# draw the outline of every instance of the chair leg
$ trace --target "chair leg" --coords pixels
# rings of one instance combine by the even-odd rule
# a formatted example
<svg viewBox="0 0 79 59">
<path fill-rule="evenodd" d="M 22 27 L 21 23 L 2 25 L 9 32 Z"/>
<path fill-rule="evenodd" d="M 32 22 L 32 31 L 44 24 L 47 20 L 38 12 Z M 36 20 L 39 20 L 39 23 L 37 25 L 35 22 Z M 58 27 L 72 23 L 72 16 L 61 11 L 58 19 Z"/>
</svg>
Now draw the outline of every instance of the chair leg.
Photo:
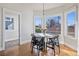
<svg viewBox="0 0 79 59">
<path fill-rule="evenodd" d="M 59 39 L 58 41 L 59 53 L 60 55 L 60 48 Z"/>
<path fill-rule="evenodd" d="M 57 39 L 58 41 L 59 53 L 60 55 L 60 46 L 58 38 Z"/>
<path fill-rule="evenodd" d="M 31 53 L 33 53 L 33 45 L 32 48 Z"/>
<path fill-rule="evenodd" d="M 39 56 L 39 47 L 37 45 L 37 52 L 38 54 L 37 55 Z"/>
<path fill-rule="evenodd" d="M 46 48 L 43 49 L 45 49 L 44 52 L 45 50 L 47 54 L 47 42 L 46 44 Z"/>
<path fill-rule="evenodd" d="M 33 53 L 33 44 L 31 42 L 31 53 Z"/>
<path fill-rule="evenodd" d="M 54 47 L 54 57 L 55 55 L 55 45 Z"/>
<path fill-rule="evenodd" d="M 45 51 L 45 45 L 43 45 L 43 51 Z"/>
<path fill-rule="evenodd" d="M 60 45 L 58 46 L 59 48 L 59 55 L 60 53 Z"/>
<path fill-rule="evenodd" d="M 55 42 L 53 45 L 54 55 L 55 57 Z"/>
</svg>

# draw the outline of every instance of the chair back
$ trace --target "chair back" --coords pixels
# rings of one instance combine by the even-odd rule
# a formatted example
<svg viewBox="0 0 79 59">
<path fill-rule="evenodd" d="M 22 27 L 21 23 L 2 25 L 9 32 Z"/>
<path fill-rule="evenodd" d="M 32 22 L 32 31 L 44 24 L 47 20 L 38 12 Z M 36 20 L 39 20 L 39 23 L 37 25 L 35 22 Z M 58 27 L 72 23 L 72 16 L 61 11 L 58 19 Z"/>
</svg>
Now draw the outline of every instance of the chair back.
<svg viewBox="0 0 79 59">
<path fill-rule="evenodd" d="M 33 45 L 42 45 L 44 42 L 44 37 L 40 37 L 32 36 L 32 41 Z"/>
<path fill-rule="evenodd" d="M 56 35 L 55 38 L 54 43 L 55 41 L 55 45 L 58 45 L 59 43 L 59 35 Z"/>
</svg>

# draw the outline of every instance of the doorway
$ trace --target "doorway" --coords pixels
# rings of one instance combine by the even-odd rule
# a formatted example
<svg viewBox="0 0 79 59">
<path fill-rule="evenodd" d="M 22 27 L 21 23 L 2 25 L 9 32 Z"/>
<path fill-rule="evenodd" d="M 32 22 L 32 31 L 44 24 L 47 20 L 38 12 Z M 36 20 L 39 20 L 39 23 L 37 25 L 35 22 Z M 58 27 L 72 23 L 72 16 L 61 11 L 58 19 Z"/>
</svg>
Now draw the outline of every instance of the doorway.
<svg viewBox="0 0 79 59">
<path fill-rule="evenodd" d="M 20 14 L 16 11 L 4 8 L 3 9 L 3 50 L 6 50 L 12 48 L 16 46 L 19 46 L 20 44 L 20 27 L 19 29 L 20 25 Z"/>
</svg>

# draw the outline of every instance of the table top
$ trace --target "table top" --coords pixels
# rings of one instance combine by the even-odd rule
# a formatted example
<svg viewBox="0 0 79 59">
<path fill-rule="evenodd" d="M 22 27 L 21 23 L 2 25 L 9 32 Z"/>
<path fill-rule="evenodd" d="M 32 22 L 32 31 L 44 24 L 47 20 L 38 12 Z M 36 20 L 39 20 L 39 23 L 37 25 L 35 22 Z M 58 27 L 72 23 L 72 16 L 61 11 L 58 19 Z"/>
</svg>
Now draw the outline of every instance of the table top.
<svg viewBox="0 0 79 59">
<path fill-rule="evenodd" d="M 47 33 L 43 34 L 45 33 L 33 33 L 35 34 L 31 34 L 37 37 L 42 37 L 51 38 L 57 35 L 54 34 L 51 34 Z"/>
</svg>

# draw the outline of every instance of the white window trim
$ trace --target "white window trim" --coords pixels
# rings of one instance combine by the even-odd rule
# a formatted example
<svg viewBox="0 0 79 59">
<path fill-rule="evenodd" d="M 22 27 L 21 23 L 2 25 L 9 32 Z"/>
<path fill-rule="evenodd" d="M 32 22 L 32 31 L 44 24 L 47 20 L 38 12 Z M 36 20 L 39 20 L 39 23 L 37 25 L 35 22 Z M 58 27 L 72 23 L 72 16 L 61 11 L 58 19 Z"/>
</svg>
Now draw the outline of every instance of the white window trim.
<svg viewBox="0 0 79 59">
<path fill-rule="evenodd" d="M 68 29 L 67 24 L 67 14 L 73 11 L 77 12 L 75 11 L 77 10 L 73 8 L 73 9 L 68 10 L 66 11 L 64 17 L 65 15 L 65 36 L 67 36 L 69 38 L 73 39 L 77 39 L 77 32 L 76 34 L 77 29 L 77 25 L 76 16 L 75 19 L 75 23 L 74 21 L 75 25 L 75 37 L 71 36 L 67 34 L 68 30 L 66 29 Z"/>
</svg>

